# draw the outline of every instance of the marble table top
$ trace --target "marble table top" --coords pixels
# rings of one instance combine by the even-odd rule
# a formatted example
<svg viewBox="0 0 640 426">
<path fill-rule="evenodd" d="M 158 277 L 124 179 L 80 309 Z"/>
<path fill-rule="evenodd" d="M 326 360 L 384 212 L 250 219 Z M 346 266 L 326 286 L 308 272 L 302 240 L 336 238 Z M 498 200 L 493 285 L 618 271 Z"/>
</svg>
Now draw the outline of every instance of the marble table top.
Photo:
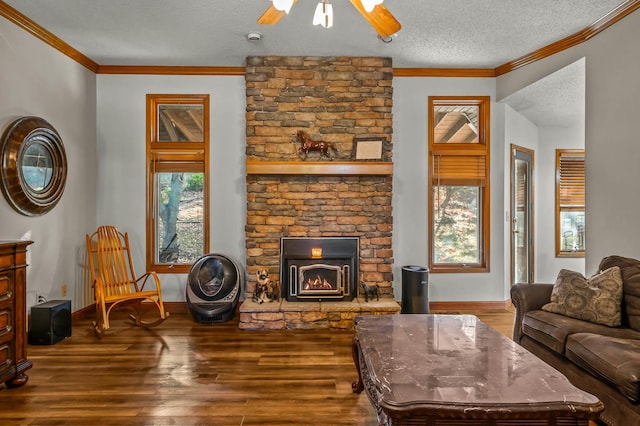
<svg viewBox="0 0 640 426">
<path fill-rule="evenodd" d="M 442 410 L 449 406 L 454 410 L 484 410 L 533 411 L 544 409 L 592 412 L 600 412 L 603 407 L 598 398 L 575 387 L 559 372 L 503 335 L 471 315 L 398 314 L 381 316 L 369 315 L 357 317 L 355 341 L 378 395 L 379 404 L 388 407 L 405 407 L 416 405 Z"/>
</svg>

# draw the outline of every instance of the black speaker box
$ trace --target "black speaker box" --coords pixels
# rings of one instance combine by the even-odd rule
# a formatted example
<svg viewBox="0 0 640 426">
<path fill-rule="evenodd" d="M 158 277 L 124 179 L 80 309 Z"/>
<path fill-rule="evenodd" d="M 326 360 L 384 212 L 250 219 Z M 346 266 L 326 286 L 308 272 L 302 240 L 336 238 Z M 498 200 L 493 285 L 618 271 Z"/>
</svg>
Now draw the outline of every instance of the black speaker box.
<svg viewBox="0 0 640 426">
<path fill-rule="evenodd" d="M 71 309 L 71 300 L 54 300 L 43 303 L 31 307 L 30 326 L 28 336 L 28 343 L 32 345 L 51 345 L 71 336 L 72 332 Z"/>
</svg>

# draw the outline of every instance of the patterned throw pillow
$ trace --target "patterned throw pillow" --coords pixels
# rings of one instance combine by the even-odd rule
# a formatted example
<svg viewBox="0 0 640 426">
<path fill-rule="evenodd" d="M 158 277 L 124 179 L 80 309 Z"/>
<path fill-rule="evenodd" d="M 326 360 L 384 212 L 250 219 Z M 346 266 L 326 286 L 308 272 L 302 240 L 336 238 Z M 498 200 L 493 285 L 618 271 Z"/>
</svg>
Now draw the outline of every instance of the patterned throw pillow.
<svg viewBox="0 0 640 426">
<path fill-rule="evenodd" d="M 620 268 L 616 266 L 599 273 L 587 279 L 578 272 L 562 269 L 559 273 L 551 295 L 551 302 L 543 306 L 543 310 L 582 320 L 618 328 L 621 324 L 621 307 L 623 283 Z"/>
</svg>

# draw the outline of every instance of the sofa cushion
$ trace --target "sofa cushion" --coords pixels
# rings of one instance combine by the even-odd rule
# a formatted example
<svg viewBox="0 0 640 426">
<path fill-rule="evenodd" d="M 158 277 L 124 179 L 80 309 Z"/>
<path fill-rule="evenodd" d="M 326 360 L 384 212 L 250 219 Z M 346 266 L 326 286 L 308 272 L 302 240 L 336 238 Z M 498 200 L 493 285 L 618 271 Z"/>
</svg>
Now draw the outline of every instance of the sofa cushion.
<svg viewBox="0 0 640 426">
<path fill-rule="evenodd" d="M 568 317 L 540 310 L 536 310 L 525 313 L 522 323 L 522 332 L 539 343 L 556 352 L 564 355 L 565 351 L 565 346 L 568 336 L 575 333 L 593 333 L 611 337 L 627 339 L 636 339 L 640 340 L 640 333 L 629 328 L 614 328 Z"/>
<path fill-rule="evenodd" d="M 562 269 L 559 273 L 551 295 L 551 302 L 542 306 L 543 310 L 583 320 L 612 327 L 617 327 L 621 325 L 621 309 L 623 285 L 620 268 L 615 266 L 593 276 L 588 279 L 578 272 Z"/>
<path fill-rule="evenodd" d="M 568 337 L 566 348 L 566 354 L 567 358 L 593 375 L 615 387 L 632 402 L 636 403 L 640 402 L 640 340 L 622 339 L 588 333 L 577 333 Z"/>
<path fill-rule="evenodd" d="M 640 260 L 614 255 L 603 258 L 598 269 L 604 270 L 617 265 L 621 271 L 623 283 L 622 327 L 630 327 L 637 331 L 640 331 Z"/>
</svg>

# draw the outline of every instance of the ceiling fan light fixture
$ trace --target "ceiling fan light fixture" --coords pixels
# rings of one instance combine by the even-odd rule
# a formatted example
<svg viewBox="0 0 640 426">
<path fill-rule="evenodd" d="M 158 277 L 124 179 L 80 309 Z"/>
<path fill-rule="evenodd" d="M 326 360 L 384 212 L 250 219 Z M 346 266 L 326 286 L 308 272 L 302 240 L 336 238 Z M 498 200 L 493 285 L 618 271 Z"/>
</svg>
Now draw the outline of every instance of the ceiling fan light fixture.
<svg viewBox="0 0 640 426">
<path fill-rule="evenodd" d="M 372 12 L 374 8 L 378 5 L 383 3 L 383 0 L 361 0 L 362 5 L 366 11 L 367 12 Z"/>
<path fill-rule="evenodd" d="M 289 13 L 294 3 L 294 0 L 272 0 L 273 6 L 278 10 L 283 11 L 287 14 Z"/>
<path fill-rule="evenodd" d="M 320 25 L 325 28 L 331 28 L 333 24 L 333 12 L 332 5 L 326 0 L 321 0 L 318 4 L 315 11 L 313 19 L 313 25 Z"/>
</svg>

